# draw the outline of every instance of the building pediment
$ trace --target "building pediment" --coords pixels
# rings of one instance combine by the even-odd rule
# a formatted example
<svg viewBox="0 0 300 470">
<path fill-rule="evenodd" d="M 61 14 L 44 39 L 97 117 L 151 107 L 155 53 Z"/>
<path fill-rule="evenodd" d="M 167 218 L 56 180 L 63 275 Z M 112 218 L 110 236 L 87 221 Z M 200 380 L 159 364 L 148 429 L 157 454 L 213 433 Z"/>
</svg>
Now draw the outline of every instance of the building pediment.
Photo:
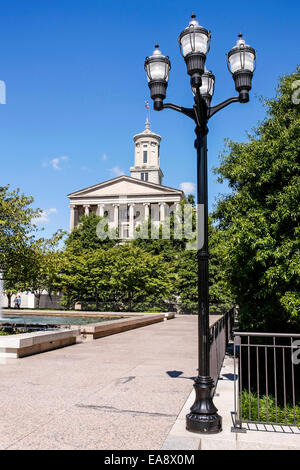
<svg viewBox="0 0 300 470">
<path fill-rule="evenodd" d="M 177 189 L 148 182 L 124 175 L 120 176 L 81 190 L 72 193 L 67 196 L 70 198 L 94 198 L 111 197 L 123 195 L 129 196 L 154 195 L 176 195 L 182 196 L 183 192 Z"/>
</svg>

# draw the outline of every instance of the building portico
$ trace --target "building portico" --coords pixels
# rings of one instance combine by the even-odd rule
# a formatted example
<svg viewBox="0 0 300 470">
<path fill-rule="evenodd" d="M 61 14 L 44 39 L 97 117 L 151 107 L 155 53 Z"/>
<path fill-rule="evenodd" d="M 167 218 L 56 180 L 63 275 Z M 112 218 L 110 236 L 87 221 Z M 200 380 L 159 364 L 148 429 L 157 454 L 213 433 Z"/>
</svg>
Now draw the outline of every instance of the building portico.
<svg viewBox="0 0 300 470">
<path fill-rule="evenodd" d="M 132 192 L 135 185 L 137 184 L 134 178 L 126 176 L 122 176 L 110 181 L 110 193 L 111 191 L 111 185 L 115 187 L 115 194 L 93 196 L 95 188 L 91 188 L 91 192 L 83 197 L 82 192 L 74 193 L 69 195 L 70 201 L 70 232 L 74 229 L 83 215 L 87 216 L 93 213 L 101 217 L 105 217 L 110 228 L 114 228 L 119 227 L 119 232 L 121 236 L 120 227 L 125 226 L 125 232 L 127 223 L 131 227 L 137 227 L 143 221 L 150 219 L 154 223 L 162 223 L 170 214 L 176 210 L 176 206 L 181 200 L 183 195 L 181 191 L 173 190 L 170 188 L 162 187 L 161 194 L 151 194 L 151 189 L 152 183 L 143 182 L 145 195 L 135 194 L 129 194 L 125 196 L 120 196 L 118 183 L 123 182 L 127 183 Z M 103 182 L 96 186 L 99 190 Z M 106 188 L 103 188 L 104 193 Z"/>
</svg>

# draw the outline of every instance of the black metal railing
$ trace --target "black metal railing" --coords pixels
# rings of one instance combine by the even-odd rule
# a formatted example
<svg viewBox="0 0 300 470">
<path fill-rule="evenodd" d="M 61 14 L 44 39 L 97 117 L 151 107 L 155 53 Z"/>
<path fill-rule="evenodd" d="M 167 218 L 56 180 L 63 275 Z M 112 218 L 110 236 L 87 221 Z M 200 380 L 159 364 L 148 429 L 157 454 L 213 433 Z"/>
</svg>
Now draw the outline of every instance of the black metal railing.
<svg viewBox="0 0 300 470">
<path fill-rule="evenodd" d="M 213 379 L 216 386 L 221 369 L 225 356 L 228 344 L 232 336 L 232 333 L 234 321 L 234 308 L 225 313 L 210 326 L 210 375 Z"/>
<path fill-rule="evenodd" d="M 89 300 L 84 300 L 77 302 L 77 306 L 79 303 L 81 311 L 122 312 L 130 311 L 128 312 L 174 312 L 178 314 L 186 314 L 197 315 L 199 307 L 197 302 L 183 303 L 163 301 L 156 302 L 138 301 L 127 302 L 125 301 L 117 301 L 113 300 L 109 301 L 100 301 L 96 302 L 93 298 Z M 229 303 L 211 301 L 209 304 L 209 310 L 211 314 L 224 314 L 233 306 Z M 73 302 L 64 309 L 75 308 L 75 303 Z"/>
<path fill-rule="evenodd" d="M 234 374 L 236 378 L 234 390 L 234 429 L 242 429 L 242 423 L 270 424 L 277 425 L 300 426 L 300 334 L 258 333 L 234 332 Z"/>
<path fill-rule="evenodd" d="M 109 312 L 147 312 L 151 313 L 168 312 L 173 312 L 177 313 L 177 308 L 176 303 L 168 302 L 139 302 L 135 301 L 131 302 L 121 301 L 117 301 L 113 300 L 104 302 L 96 301 L 92 299 L 88 300 L 80 301 L 79 303 L 82 311 Z M 72 304 L 73 309 L 76 304 Z"/>
</svg>

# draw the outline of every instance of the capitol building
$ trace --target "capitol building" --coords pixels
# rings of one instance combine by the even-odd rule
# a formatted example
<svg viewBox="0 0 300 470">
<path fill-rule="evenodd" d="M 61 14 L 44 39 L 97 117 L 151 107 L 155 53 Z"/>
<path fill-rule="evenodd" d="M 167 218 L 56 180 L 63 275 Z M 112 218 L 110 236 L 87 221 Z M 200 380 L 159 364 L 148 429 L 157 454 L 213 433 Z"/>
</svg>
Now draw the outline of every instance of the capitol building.
<svg viewBox="0 0 300 470">
<path fill-rule="evenodd" d="M 68 195 L 70 202 L 70 232 L 79 224 L 82 214 L 87 216 L 93 212 L 101 217 L 105 217 L 105 222 L 112 229 L 118 229 L 118 239 L 129 239 L 135 237 L 135 229 L 144 221 L 150 218 L 152 225 L 158 227 L 171 213 L 176 211 L 177 205 L 185 198 L 184 191 L 162 185 L 164 175 L 160 167 L 160 147 L 161 137 L 150 129 L 150 124 L 147 118 L 144 131 L 134 136 L 134 166 L 130 167 L 130 176 L 122 175 L 74 192 Z M 45 290 L 40 299 L 40 308 L 59 308 L 61 295 L 52 295 L 51 300 Z M 22 308 L 36 308 L 37 304 L 34 294 L 30 292 L 20 292 Z M 8 307 L 8 301 L 6 296 L 0 294 L 0 307 Z"/>
<path fill-rule="evenodd" d="M 142 222 L 150 218 L 152 223 L 157 226 L 164 221 L 166 217 L 176 210 L 178 203 L 185 197 L 183 191 L 162 185 L 164 175 L 160 166 L 160 147 L 161 137 L 150 129 L 150 124 L 147 117 L 144 131 L 134 136 L 134 166 L 130 167 L 130 176 L 124 175 L 119 176 L 83 189 L 78 190 L 68 195 L 70 202 L 70 232 L 78 224 L 82 215 L 87 216 L 93 212 L 101 217 L 106 217 L 110 229 L 118 229 L 119 238 L 133 238 L 136 229 Z"/>
</svg>

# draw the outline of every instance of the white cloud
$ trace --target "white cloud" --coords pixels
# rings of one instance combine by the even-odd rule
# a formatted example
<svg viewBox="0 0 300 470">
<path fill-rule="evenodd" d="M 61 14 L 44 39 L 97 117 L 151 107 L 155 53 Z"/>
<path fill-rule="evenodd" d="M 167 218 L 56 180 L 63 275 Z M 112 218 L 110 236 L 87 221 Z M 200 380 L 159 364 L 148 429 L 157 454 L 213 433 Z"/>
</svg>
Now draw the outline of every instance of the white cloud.
<svg viewBox="0 0 300 470">
<path fill-rule="evenodd" d="M 61 170 L 63 168 L 60 166 L 61 162 L 65 162 L 68 161 L 69 158 L 66 156 L 62 156 L 60 157 L 59 157 L 52 159 L 50 163 L 53 169 L 57 170 Z"/>
<path fill-rule="evenodd" d="M 45 161 L 42 163 L 42 167 L 45 168 L 49 167 L 50 166 L 55 170 L 61 170 L 62 168 L 62 164 L 63 162 L 67 162 L 69 159 L 69 157 L 67 156 L 63 156 L 59 157 L 56 157 L 49 161 Z"/>
<path fill-rule="evenodd" d="M 4 81 L 0 80 L 0 104 L 6 104 L 6 85 Z"/>
<path fill-rule="evenodd" d="M 180 189 L 184 191 L 186 194 L 195 193 L 195 184 L 191 182 L 182 182 L 180 185 Z"/>
<path fill-rule="evenodd" d="M 35 224 L 48 224 L 50 221 L 50 215 L 57 212 L 57 209 L 55 208 L 49 208 L 51 209 L 44 210 L 42 211 L 40 216 L 32 219 L 32 223 Z"/>
<path fill-rule="evenodd" d="M 53 159 L 52 159 L 50 163 L 53 169 L 58 170 L 62 169 L 59 167 L 59 163 L 60 159 L 59 158 L 55 158 Z"/>
<path fill-rule="evenodd" d="M 108 170 L 112 173 L 111 174 L 117 177 L 118 176 L 124 175 L 125 174 L 123 170 L 122 170 L 117 166 L 114 167 Z"/>
<path fill-rule="evenodd" d="M 108 159 L 107 153 L 106 155 L 105 152 L 102 156 L 102 160 L 105 161 Z"/>
</svg>

